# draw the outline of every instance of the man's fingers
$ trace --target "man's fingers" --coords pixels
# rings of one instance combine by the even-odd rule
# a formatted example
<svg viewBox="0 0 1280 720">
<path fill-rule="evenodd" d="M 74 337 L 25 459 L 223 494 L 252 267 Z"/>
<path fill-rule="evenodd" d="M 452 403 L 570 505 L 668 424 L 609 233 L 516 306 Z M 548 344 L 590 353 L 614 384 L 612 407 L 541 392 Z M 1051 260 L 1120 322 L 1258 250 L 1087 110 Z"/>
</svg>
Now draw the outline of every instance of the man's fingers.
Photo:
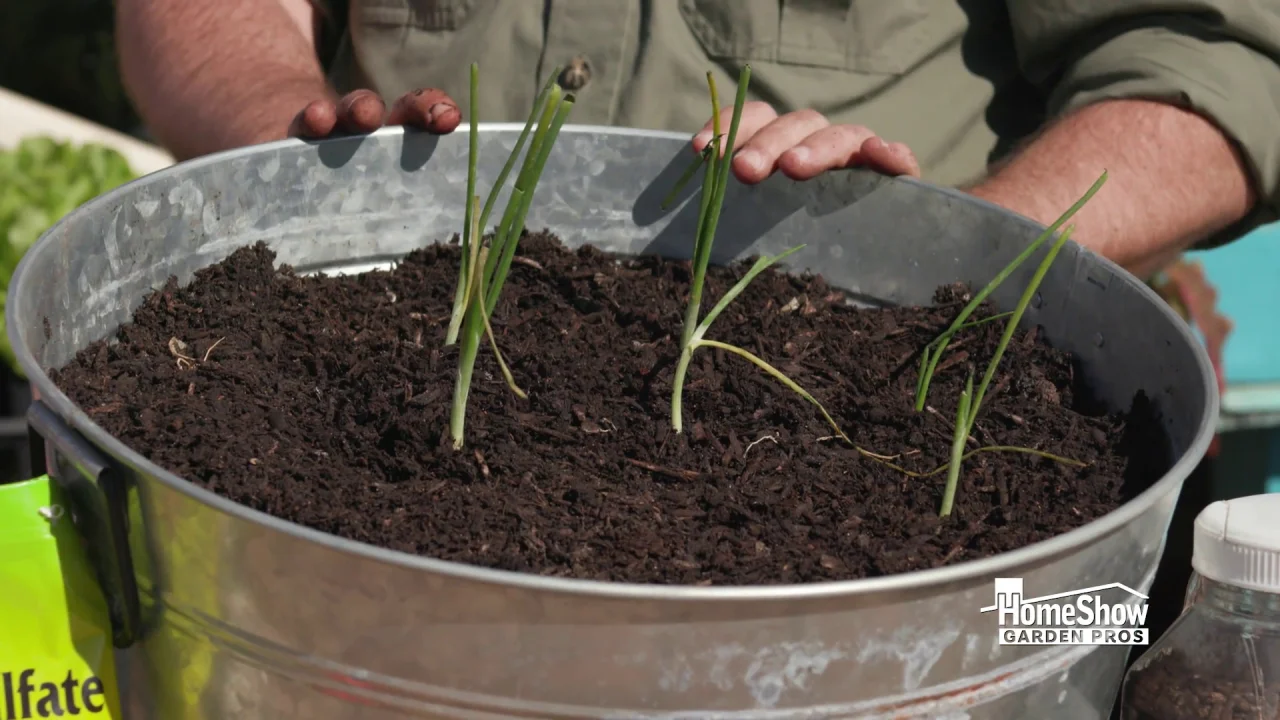
<svg viewBox="0 0 1280 720">
<path fill-rule="evenodd" d="M 895 176 L 903 175 L 919 177 L 920 169 L 917 161 L 908 147 L 901 143 L 889 143 L 878 137 L 869 128 L 853 125 L 835 125 L 818 130 L 782 154 L 776 166 L 791 179 L 807 180 L 829 170 L 848 167 L 864 166 L 886 175 Z"/>
<path fill-rule="evenodd" d="M 777 166 L 787 176 L 796 180 L 808 180 L 828 170 L 846 167 L 856 163 L 863 144 L 875 134 L 864 126 L 842 124 L 820 128 L 786 151 L 778 159 Z"/>
<path fill-rule="evenodd" d="M 452 132 L 461 122 L 461 113 L 456 103 L 443 90 L 433 89 L 419 89 L 401 96 L 394 104 L 387 120 L 387 125 L 404 125 L 440 134 Z"/>
<path fill-rule="evenodd" d="M 744 104 L 734 149 L 740 148 L 760 130 L 778 118 L 776 111 L 767 102 L 753 101 Z M 693 138 L 692 143 L 694 151 L 700 153 L 712 141 L 714 130 L 713 121 L 709 120 Z M 721 133 L 727 136 L 732 121 L 733 107 L 722 108 L 720 115 Z M 722 138 L 722 157 L 725 151 Z"/>
<path fill-rule="evenodd" d="M 861 164 L 887 175 L 905 175 L 915 177 L 920 177 L 920 167 L 913 153 L 905 144 L 895 142 L 889 143 L 878 137 L 873 137 L 864 142 L 861 148 Z"/>
<path fill-rule="evenodd" d="M 312 138 L 325 138 L 337 132 L 360 134 L 372 132 L 385 125 L 406 125 L 442 134 L 452 132 L 461 121 L 461 114 L 455 102 L 442 90 L 424 89 L 408 93 L 398 99 L 389 115 L 381 97 L 370 89 L 360 89 L 347 94 L 336 103 L 326 100 L 313 101 L 294 118 L 289 127 L 289 136 Z"/>
<path fill-rule="evenodd" d="M 764 180 L 772 173 L 781 155 L 815 133 L 829 126 L 829 122 L 822 114 L 812 110 L 800 110 L 781 116 L 754 134 L 735 156 L 733 163 L 733 169 L 738 179 L 745 183 L 756 183 Z"/>
<path fill-rule="evenodd" d="M 317 100 L 310 103 L 294 117 L 287 134 L 291 137 L 297 137 L 315 139 L 327 137 L 332 134 L 337 124 L 337 109 L 335 104 L 328 100 Z"/>
<path fill-rule="evenodd" d="M 343 131 L 349 133 L 368 133 L 382 127 L 385 115 L 385 105 L 380 96 L 370 90 L 363 89 L 350 92 L 338 102 L 338 127 Z"/>
</svg>

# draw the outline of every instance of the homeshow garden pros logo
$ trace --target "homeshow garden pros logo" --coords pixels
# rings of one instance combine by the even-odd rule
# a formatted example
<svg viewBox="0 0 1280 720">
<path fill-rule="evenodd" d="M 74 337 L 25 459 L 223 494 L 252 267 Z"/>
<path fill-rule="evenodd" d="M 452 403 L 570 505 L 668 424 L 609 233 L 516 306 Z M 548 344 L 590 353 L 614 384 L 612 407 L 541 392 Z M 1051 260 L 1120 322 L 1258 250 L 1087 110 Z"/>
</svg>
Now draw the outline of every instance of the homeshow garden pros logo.
<svg viewBox="0 0 1280 720">
<path fill-rule="evenodd" d="M 981 613 L 996 612 L 998 616 L 998 640 L 1000 645 L 1147 645 L 1149 641 L 1146 620 L 1148 608 L 1146 596 L 1121 583 L 1115 583 L 1032 598 L 1024 597 L 1023 578 L 998 578 L 994 580 L 995 604 L 981 609 Z M 1108 603 L 1101 594 L 1106 591 L 1115 599 Z"/>
</svg>

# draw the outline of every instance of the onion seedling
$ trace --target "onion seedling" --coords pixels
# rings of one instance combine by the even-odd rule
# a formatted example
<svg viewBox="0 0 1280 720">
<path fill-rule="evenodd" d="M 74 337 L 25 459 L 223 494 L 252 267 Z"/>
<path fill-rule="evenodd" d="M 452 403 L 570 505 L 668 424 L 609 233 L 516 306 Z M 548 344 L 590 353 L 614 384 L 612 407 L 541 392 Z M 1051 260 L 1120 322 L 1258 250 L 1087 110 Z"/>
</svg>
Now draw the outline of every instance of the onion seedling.
<svg viewBox="0 0 1280 720">
<path fill-rule="evenodd" d="M 1026 309 L 1059 252 L 1073 233 L 1075 227 L 1069 225 L 1050 248 L 1023 292 L 1018 304 L 1008 319 L 1004 332 L 975 393 L 973 373 L 969 374 L 965 389 L 960 395 L 947 479 L 939 516 L 946 517 L 951 512 L 962 464 L 965 458 L 963 451 L 988 387 L 1013 335 L 1017 328 Z"/>
<path fill-rule="evenodd" d="M 1108 177 L 1105 171 L 1084 195 L 992 279 L 979 293 L 975 295 L 947 329 L 925 347 L 921 354 L 921 367 L 917 382 L 915 407 L 918 412 L 924 410 L 930 383 L 941 356 L 951 339 L 963 326 L 968 318 L 984 300 L 1050 237 L 1085 205 L 1101 187 Z"/>
<path fill-rule="evenodd" d="M 536 122 L 542 118 L 513 190 L 510 195 L 499 233 L 510 223 L 521 230 L 528 207 L 524 200 L 530 200 L 542 169 L 541 165 L 534 166 L 539 156 L 539 149 L 550 131 L 548 124 L 558 109 L 557 104 L 560 99 L 560 90 L 555 81 L 559 74 L 559 68 L 554 69 L 535 100 L 525 124 L 479 215 L 478 230 L 473 237 L 472 215 L 474 211 L 472 200 L 476 193 L 476 171 L 478 159 L 478 65 L 474 63 L 470 67 L 469 130 L 469 146 L 467 188 L 467 203 L 461 240 L 461 257 L 458 284 L 445 343 L 446 347 L 456 343 L 465 313 L 465 290 L 470 274 L 470 247 L 473 242 L 479 242 L 493 208 Z M 571 94 L 564 99 L 571 108 L 574 99 Z"/>
<path fill-rule="evenodd" d="M 736 97 L 727 138 L 722 136 L 719 98 L 713 73 L 706 74 L 711 101 L 713 124 L 712 150 L 705 153 L 706 165 L 693 257 L 691 288 L 682 329 L 681 348 L 688 345 L 698 324 L 698 317 L 707 268 L 721 212 L 736 140 L 751 74 L 750 65 L 745 65 L 740 73 Z"/>
<path fill-rule="evenodd" d="M 468 200 L 460 263 L 459 283 L 445 345 L 460 342 L 458 369 L 450 421 L 450 433 L 455 449 L 463 446 L 467 400 L 482 334 L 487 335 L 505 379 L 514 393 L 523 398 L 525 394 L 516 384 L 498 349 L 489 320 L 506 279 L 531 203 L 535 188 L 557 137 L 574 103 L 573 94 L 562 95 L 559 87 L 549 80 L 536 100 L 528 120 L 483 209 L 474 191 L 477 154 L 477 65 L 471 67 L 470 127 L 471 131 L 468 171 Z M 536 119 L 538 123 L 523 164 L 512 189 L 502 218 L 488 245 L 484 245 L 482 231 L 498 195 Z"/>
<path fill-rule="evenodd" d="M 705 335 L 718 315 L 743 292 L 752 280 L 771 265 L 804 247 L 798 246 L 777 255 L 760 257 L 741 279 L 731 287 L 706 316 L 699 322 L 700 304 L 716 230 L 722 209 L 734 147 L 750 80 L 751 68 L 746 64 L 740 73 L 735 103 L 727 136 L 721 135 L 720 104 L 714 76 L 708 71 L 707 78 L 712 108 L 713 135 L 707 147 L 678 181 L 673 195 L 691 179 L 699 164 L 706 165 L 692 261 L 692 274 L 689 299 L 683 323 L 679 357 L 674 374 L 671 407 L 671 419 L 674 432 L 682 433 L 682 391 L 689 364 L 695 350 L 704 346 L 723 350 L 742 357 L 777 379 L 804 399 L 816 406 L 841 439 L 848 439 L 828 412 L 813 396 L 775 367 L 745 349 L 722 342 L 705 339 Z"/>
<path fill-rule="evenodd" d="M 699 164 L 706 165 L 692 261 L 692 275 L 690 293 L 682 330 L 679 357 L 674 375 L 671 408 L 672 427 L 676 433 L 682 432 L 682 394 L 684 382 L 693 353 L 699 347 L 707 346 L 733 353 L 756 365 L 818 408 L 840 438 L 848 439 L 831 416 L 813 396 L 771 364 L 742 348 L 704 338 L 715 318 L 749 285 L 752 280 L 771 265 L 805 246 L 797 246 L 777 255 L 760 257 L 742 278 L 726 292 L 705 318 L 699 321 L 700 304 L 712 247 L 723 203 L 735 143 L 750 79 L 750 65 L 745 65 L 740 73 L 735 103 L 727 136 L 721 135 L 720 104 L 714 76 L 708 71 L 707 78 L 712 108 L 713 135 L 708 145 L 679 180 L 664 205 L 668 204 L 681 187 L 691 179 Z"/>
</svg>

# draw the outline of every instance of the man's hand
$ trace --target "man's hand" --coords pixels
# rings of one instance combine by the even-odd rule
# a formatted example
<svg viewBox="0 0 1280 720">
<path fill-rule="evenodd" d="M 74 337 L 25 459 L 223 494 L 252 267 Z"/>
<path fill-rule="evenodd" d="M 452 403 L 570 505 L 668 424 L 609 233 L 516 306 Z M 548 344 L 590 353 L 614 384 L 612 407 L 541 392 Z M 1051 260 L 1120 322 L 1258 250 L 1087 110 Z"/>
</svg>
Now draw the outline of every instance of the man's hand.
<svg viewBox="0 0 1280 720">
<path fill-rule="evenodd" d="M 807 180 L 831 169 L 864 166 L 885 174 L 919 176 L 920 170 L 912 152 L 903 144 L 886 142 L 862 125 L 832 125 L 822 114 L 812 110 L 800 110 L 781 116 L 766 102 L 752 102 L 745 104 L 736 143 L 738 151 L 732 166 L 736 176 L 744 183 L 760 183 L 778 169 L 795 180 Z M 383 99 L 371 90 L 357 90 L 336 101 L 320 99 L 309 104 L 291 121 L 289 136 L 321 139 L 337 133 L 367 133 L 387 125 L 402 125 L 440 134 L 453 132 L 463 117 L 457 103 L 440 89 L 419 89 L 401 96 L 388 113 Z M 699 153 L 710 143 L 713 122 L 709 121 L 692 140 L 694 150 Z M 732 118 L 732 107 L 722 111 L 722 128 L 727 128 Z"/>
<path fill-rule="evenodd" d="M 288 130 L 289 136 L 317 139 L 340 133 L 351 134 L 369 133 L 381 127 L 401 125 L 440 134 L 452 132 L 461 122 L 461 112 L 458 106 L 444 91 L 436 89 L 419 89 L 404 95 L 395 102 L 389 114 L 382 98 L 371 90 L 356 90 L 336 101 L 325 99 L 311 102 L 294 117 Z"/>
<path fill-rule="evenodd" d="M 781 116 L 766 102 L 754 101 L 744 104 L 734 149 L 736 153 L 732 165 L 735 176 L 742 182 L 750 184 L 761 182 L 778 170 L 794 180 L 807 180 L 829 170 L 852 167 L 867 167 L 887 175 L 920 176 L 920 168 L 912 152 L 904 144 L 887 142 L 862 125 L 832 124 L 821 114 L 813 110 L 798 110 Z M 713 122 L 709 121 L 694 137 L 692 142 L 694 151 L 701 153 L 712 140 Z M 726 133 L 732 119 L 733 107 L 721 110 L 721 130 Z"/>
<path fill-rule="evenodd" d="M 382 99 L 372 91 L 360 90 L 338 99 L 328 84 L 315 52 L 316 7 L 305 0 L 117 0 L 115 13 L 122 76 L 134 104 L 151 131 L 180 160 L 237 147 L 292 137 L 322 138 L 337 133 L 367 133 L 385 125 L 407 125 L 438 133 L 452 132 L 462 119 L 456 103 L 440 90 L 419 90 L 401 97 L 388 112 Z"/>
</svg>

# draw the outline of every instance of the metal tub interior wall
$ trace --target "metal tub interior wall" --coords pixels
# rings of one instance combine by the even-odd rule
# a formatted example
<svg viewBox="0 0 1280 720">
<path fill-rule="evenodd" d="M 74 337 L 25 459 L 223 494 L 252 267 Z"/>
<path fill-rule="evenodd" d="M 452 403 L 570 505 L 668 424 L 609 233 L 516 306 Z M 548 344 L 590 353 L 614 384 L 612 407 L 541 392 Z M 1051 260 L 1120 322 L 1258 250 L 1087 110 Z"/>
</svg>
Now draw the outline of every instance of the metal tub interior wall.
<svg viewBox="0 0 1280 720">
<path fill-rule="evenodd" d="M 993 602 L 993 577 L 1024 577 L 1030 595 L 1114 583 L 1149 588 L 1180 484 L 1206 450 L 1218 402 L 1207 360 L 1192 336 L 1144 286 L 1073 244 L 1064 249 L 1027 314 L 1059 346 L 1076 353 L 1104 399 L 1123 408 L 1143 389 L 1160 407 L 1178 462 L 1162 481 L 1119 511 L 1084 528 L 1024 550 L 954 567 L 868 581 L 766 588 L 701 588 L 616 585 L 514 575 L 382 551 L 290 525 L 227 502 L 155 466 L 103 432 L 43 374 L 125 322 L 146 293 L 175 274 L 181 282 L 245 244 L 264 241 L 299 271 L 384 262 L 456 232 L 462 225 L 467 133 L 440 138 L 388 129 L 367 137 L 312 144 L 289 140 L 176 165 L 91 202 L 55 226 L 23 260 L 8 301 L 8 327 L 19 355 L 42 398 L 37 425 L 49 440 L 59 477 L 98 499 L 129 551 L 115 554 L 123 581 L 111 596 L 125 616 L 136 578 L 140 625 L 127 656 L 128 697 L 143 718 L 843 718 L 848 717 L 1105 718 L 1117 688 L 1127 647 L 1000 647 L 993 617 L 978 610 Z M 1034 224 L 988 205 L 924 184 L 851 171 L 800 184 L 779 177 L 755 187 L 730 187 L 715 261 L 807 243 L 790 265 L 819 270 L 867 302 L 923 303 L 939 284 L 962 280 L 983 284 L 1040 230 Z M 665 213 L 658 206 L 691 156 L 682 135 L 570 126 L 552 153 L 527 224 L 552 229 L 571 244 L 591 242 L 613 251 L 688 257 L 696 214 L 692 183 L 676 211 Z M 488 188 L 519 131 L 513 125 L 482 128 L 480 188 Z M 994 296 L 998 305 L 1011 308 L 1033 269 L 1028 266 Z"/>
</svg>

